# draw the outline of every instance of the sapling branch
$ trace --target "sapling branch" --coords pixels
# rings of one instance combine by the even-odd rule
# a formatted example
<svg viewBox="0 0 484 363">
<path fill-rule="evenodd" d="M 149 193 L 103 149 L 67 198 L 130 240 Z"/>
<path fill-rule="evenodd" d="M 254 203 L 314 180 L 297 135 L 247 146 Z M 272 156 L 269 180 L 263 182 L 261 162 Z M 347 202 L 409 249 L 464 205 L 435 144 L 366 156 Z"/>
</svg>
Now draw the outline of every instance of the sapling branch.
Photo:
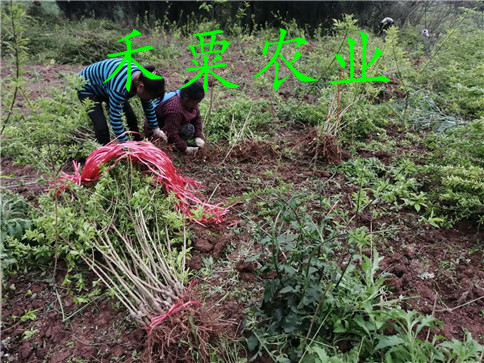
<svg viewBox="0 0 484 363">
<path fill-rule="evenodd" d="M 0 135 L 2 134 L 9 121 L 12 114 L 16 99 L 19 88 L 20 70 L 20 60 L 19 49 L 20 47 L 17 41 L 16 25 L 14 17 L 14 9 L 12 9 L 13 5 L 11 0 L 10 4 L 10 14 L 12 30 L 13 40 L 13 44 L 16 69 L 15 80 L 15 87 L 14 92 L 9 109 L 7 112 L 7 117 L 0 131 Z"/>
</svg>

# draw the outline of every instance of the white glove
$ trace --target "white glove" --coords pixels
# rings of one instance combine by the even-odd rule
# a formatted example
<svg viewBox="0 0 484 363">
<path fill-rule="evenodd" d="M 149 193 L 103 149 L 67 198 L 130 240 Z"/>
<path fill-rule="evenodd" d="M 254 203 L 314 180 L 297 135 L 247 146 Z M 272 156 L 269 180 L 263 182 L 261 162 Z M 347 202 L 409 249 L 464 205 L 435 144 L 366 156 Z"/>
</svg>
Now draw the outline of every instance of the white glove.
<svg viewBox="0 0 484 363">
<path fill-rule="evenodd" d="M 153 136 L 162 140 L 165 142 L 169 141 L 168 140 L 167 135 L 159 128 L 157 128 L 153 130 Z"/>
<path fill-rule="evenodd" d="M 205 144 L 204 140 L 201 138 L 195 138 L 195 143 L 199 148 L 203 148 Z"/>
<path fill-rule="evenodd" d="M 185 150 L 186 154 L 191 155 L 196 155 L 197 151 L 198 153 L 199 148 L 197 147 L 187 147 L 186 152 Z"/>
</svg>

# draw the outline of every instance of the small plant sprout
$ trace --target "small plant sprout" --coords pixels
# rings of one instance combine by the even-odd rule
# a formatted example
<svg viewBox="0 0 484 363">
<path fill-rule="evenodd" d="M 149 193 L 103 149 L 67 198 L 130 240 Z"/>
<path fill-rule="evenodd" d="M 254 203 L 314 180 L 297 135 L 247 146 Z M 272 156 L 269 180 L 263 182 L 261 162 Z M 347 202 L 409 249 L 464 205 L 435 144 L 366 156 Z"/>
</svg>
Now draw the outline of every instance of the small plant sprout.
<svg viewBox="0 0 484 363">
<path fill-rule="evenodd" d="M 32 329 L 25 330 L 22 335 L 23 336 L 23 340 L 27 340 L 31 338 L 36 335 L 39 331 L 38 329 L 30 328 Z"/>
<path fill-rule="evenodd" d="M 22 316 L 20 317 L 20 321 L 23 322 L 25 322 L 29 320 L 33 321 L 34 320 L 37 318 L 37 314 L 38 310 L 26 310 Z"/>
</svg>

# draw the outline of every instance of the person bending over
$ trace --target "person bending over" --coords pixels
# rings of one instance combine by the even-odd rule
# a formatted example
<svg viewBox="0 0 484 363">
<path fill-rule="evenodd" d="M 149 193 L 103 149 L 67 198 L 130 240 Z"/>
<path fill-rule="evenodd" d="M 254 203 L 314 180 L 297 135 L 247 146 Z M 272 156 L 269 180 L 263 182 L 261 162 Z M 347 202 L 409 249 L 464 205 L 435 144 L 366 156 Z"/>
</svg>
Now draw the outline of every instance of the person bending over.
<svg viewBox="0 0 484 363">
<path fill-rule="evenodd" d="M 139 132 L 136 115 L 130 105 L 128 99 L 136 95 L 140 98 L 150 128 L 155 136 L 166 140 L 166 136 L 159 127 L 151 100 L 161 97 L 165 92 L 165 79 L 148 79 L 135 64 L 131 62 L 131 88 L 129 92 L 126 90 L 128 62 L 122 66 L 118 73 L 106 83 L 104 81 L 110 77 L 121 63 L 122 58 L 112 58 L 91 64 L 83 69 L 79 74 L 87 82 L 78 89 L 78 97 L 82 103 L 87 97 L 94 102 L 94 106 L 88 110 L 88 114 L 93 124 L 96 138 L 101 145 L 105 145 L 110 142 L 109 128 L 102 107 L 102 101 L 109 106 L 109 118 L 111 126 L 116 137 L 120 141 L 128 141 L 122 122 L 122 111 L 125 113 L 129 130 L 135 132 Z M 147 71 L 154 72 L 154 66 L 146 66 Z M 142 140 L 138 134 L 134 134 L 134 140 Z"/>
<path fill-rule="evenodd" d="M 384 33 L 383 32 L 387 30 L 392 26 L 394 25 L 394 21 L 393 19 L 389 17 L 385 17 L 380 23 L 380 27 L 379 31 L 380 35 Z"/>
<path fill-rule="evenodd" d="M 186 87 L 173 92 L 167 93 L 164 97 L 159 99 L 154 102 L 156 116 L 161 129 L 166 133 L 168 141 L 171 144 L 178 150 L 190 155 L 195 155 L 199 149 L 203 148 L 205 144 L 203 139 L 201 115 L 198 107 L 199 103 L 204 99 L 205 93 L 201 82 L 196 81 Z M 149 127 L 148 120 L 145 120 L 145 125 L 144 129 L 146 137 L 150 137 L 155 136 Z M 189 144 L 194 138 L 194 143 L 191 147 Z"/>
</svg>

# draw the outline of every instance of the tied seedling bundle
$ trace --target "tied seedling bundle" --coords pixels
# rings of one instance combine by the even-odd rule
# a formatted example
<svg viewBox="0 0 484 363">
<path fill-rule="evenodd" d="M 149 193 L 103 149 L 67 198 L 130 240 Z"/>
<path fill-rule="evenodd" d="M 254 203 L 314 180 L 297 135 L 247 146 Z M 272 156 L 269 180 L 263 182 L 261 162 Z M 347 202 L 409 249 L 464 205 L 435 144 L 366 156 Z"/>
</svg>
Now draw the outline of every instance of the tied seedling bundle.
<svg viewBox="0 0 484 363">
<path fill-rule="evenodd" d="M 57 180 L 59 190 L 66 190 L 67 186 L 65 182 L 70 179 L 79 185 L 90 185 L 97 180 L 103 174 L 102 166 L 110 163 L 105 172 L 114 167 L 119 161 L 124 160 L 142 165 L 146 168 L 145 172 L 151 174 L 158 183 L 163 186 L 168 193 L 173 192 L 178 200 L 177 208 L 188 217 L 196 217 L 194 221 L 203 224 L 212 222 L 219 224 L 228 221 L 224 217 L 230 207 L 223 208 L 219 203 L 215 205 L 204 202 L 199 198 L 200 194 L 195 189 L 202 186 L 193 179 L 184 177 L 177 172 L 168 156 L 154 145 L 148 142 L 139 142 L 130 141 L 123 143 L 111 143 L 96 149 L 88 157 L 81 173 L 79 163 L 74 162 L 74 175 L 69 175 L 65 173 Z M 199 213 L 193 212 L 193 204 L 204 210 L 202 215 L 198 217 Z"/>
<path fill-rule="evenodd" d="M 215 312 L 207 312 L 196 299 L 191 288 L 184 288 L 188 278 L 187 262 L 190 248 L 185 221 L 194 215 L 190 207 L 197 206 L 205 212 L 199 223 L 227 221 L 223 216 L 229 209 L 201 202 L 194 190 L 187 190 L 187 186 L 195 187 L 199 184 L 178 174 L 167 156 L 151 144 L 142 142 L 129 142 L 121 144 L 112 144 L 96 149 L 88 158 L 82 172 L 77 164 L 74 176 L 64 174 L 57 182 L 48 202 L 46 197 L 43 201 L 52 211 L 55 205 L 56 217 L 36 222 L 44 227 L 42 232 L 57 240 L 58 254 L 64 252 L 70 269 L 74 269 L 77 263 L 84 261 L 112 291 L 134 319 L 148 329 L 148 341 L 147 358 L 166 362 L 182 360 L 187 361 L 208 361 L 207 346 L 224 332 L 225 326 Z"/>
</svg>

